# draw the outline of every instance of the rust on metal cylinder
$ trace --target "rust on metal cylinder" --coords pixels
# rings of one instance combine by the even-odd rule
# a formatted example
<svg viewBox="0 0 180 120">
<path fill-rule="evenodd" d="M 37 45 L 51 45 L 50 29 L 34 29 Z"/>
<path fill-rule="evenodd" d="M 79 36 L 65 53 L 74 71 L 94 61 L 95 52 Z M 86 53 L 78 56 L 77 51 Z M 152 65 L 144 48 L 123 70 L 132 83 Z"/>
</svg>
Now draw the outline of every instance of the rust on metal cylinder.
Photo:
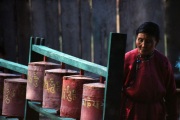
<svg viewBox="0 0 180 120">
<path fill-rule="evenodd" d="M 44 76 L 45 70 L 51 69 L 60 68 L 60 65 L 55 63 L 50 62 L 46 62 L 42 61 L 43 62 L 33 62 L 29 63 L 28 68 L 28 73 L 27 84 L 26 99 L 34 101 L 38 101 L 42 102 L 43 96 L 43 86 Z"/>
<path fill-rule="evenodd" d="M 102 83 L 93 83 L 89 84 L 84 84 L 83 87 L 82 103 L 81 112 L 81 120 L 102 120 L 103 116 L 103 109 L 104 93 L 105 85 Z"/>
<path fill-rule="evenodd" d="M 69 117 L 74 118 L 78 120 L 80 119 L 81 108 L 82 94 L 83 88 L 83 84 L 88 83 L 98 82 L 98 80 L 94 79 L 93 78 L 82 75 L 75 75 L 71 76 L 64 76 L 63 79 L 62 93 L 61 102 L 60 112 L 60 116 L 65 117 Z"/>
<path fill-rule="evenodd" d="M 4 83 L 4 79 L 9 78 L 17 78 L 21 76 L 19 75 L 7 73 L 0 73 L 0 116 L 2 114 L 2 110 L 3 98 L 3 93 Z"/>
<path fill-rule="evenodd" d="M 4 80 L 4 85 L 3 100 L 2 115 L 13 117 L 21 117 L 21 119 L 24 115 L 24 111 L 26 98 L 26 89 L 27 81 L 26 79 L 18 78 L 13 78 L 9 79 L 9 78 Z"/>
<path fill-rule="evenodd" d="M 61 97 L 62 92 L 62 88 L 63 76 L 75 75 L 80 74 L 76 71 L 67 69 L 53 69 L 49 70 L 45 70 L 44 82 L 43 93 L 43 102 L 42 107 L 45 108 L 52 108 L 58 110 L 60 109 Z"/>
</svg>

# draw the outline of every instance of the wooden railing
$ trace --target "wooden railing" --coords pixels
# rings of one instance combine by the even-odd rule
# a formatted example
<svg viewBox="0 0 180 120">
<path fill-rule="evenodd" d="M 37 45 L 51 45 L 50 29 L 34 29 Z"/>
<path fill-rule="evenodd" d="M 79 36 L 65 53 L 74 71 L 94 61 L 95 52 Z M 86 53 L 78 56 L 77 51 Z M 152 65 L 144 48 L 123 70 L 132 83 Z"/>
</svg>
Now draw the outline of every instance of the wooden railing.
<svg viewBox="0 0 180 120">
<path fill-rule="evenodd" d="M 70 65 L 74 67 L 78 68 L 82 71 L 87 71 L 99 75 L 100 78 L 105 78 L 106 82 L 105 89 L 104 101 L 103 112 L 103 120 L 118 119 L 120 118 L 120 107 L 121 91 L 123 75 L 124 58 L 126 42 L 126 36 L 125 34 L 115 33 L 111 33 L 109 38 L 108 59 L 107 67 L 102 66 L 82 59 L 63 53 L 47 47 L 40 44 L 43 43 L 42 39 L 38 39 L 41 40 L 35 39 L 31 38 L 30 43 L 29 58 L 29 62 L 31 62 L 35 53 L 61 62 L 64 64 Z M 25 114 L 24 119 L 27 120 L 38 120 L 39 118 L 39 113 L 42 114 L 47 117 L 54 120 L 75 120 L 72 118 L 63 118 L 59 116 L 55 115 L 56 111 L 52 109 L 46 109 L 41 107 L 41 103 L 32 101 L 26 100 Z M 0 66 L 10 69 L 23 74 L 27 75 L 27 66 L 12 62 L 2 59 L 0 59 Z"/>
</svg>

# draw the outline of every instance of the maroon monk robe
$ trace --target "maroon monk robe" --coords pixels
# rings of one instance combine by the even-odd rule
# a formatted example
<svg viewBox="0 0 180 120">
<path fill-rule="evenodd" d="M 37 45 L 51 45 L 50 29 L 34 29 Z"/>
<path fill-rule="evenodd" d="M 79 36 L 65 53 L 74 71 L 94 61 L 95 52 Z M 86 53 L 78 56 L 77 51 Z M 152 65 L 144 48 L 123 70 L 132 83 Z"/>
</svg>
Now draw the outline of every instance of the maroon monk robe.
<svg viewBox="0 0 180 120">
<path fill-rule="evenodd" d="M 125 57 L 124 72 L 124 77 L 123 94 L 121 103 L 121 114 L 122 120 L 165 120 L 165 115 L 167 120 L 175 120 L 177 119 L 176 96 L 176 87 L 174 78 L 172 68 L 167 58 L 159 52 L 156 49 L 153 53 L 153 54 L 146 58 L 141 58 L 138 54 L 138 49 L 135 49 L 131 51 L 126 53 Z"/>
</svg>

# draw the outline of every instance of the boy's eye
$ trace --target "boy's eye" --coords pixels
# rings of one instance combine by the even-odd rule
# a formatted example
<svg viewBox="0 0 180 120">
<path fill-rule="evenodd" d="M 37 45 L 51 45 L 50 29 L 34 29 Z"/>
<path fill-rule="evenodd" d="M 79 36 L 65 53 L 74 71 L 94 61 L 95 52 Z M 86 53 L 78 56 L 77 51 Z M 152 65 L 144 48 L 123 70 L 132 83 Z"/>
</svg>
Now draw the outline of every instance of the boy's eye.
<svg viewBox="0 0 180 120">
<path fill-rule="evenodd" d="M 141 43 L 143 42 L 143 39 L 138 39 L 138 42 Z"/>
<path fill-rule="evenodd" d="M 152 40 L 150 39 L 145 39 L 139 38 L 138 41 L 139 43 L 143 43 L 144 42 L 148 44 L 152 43 Z"/>
</svg>

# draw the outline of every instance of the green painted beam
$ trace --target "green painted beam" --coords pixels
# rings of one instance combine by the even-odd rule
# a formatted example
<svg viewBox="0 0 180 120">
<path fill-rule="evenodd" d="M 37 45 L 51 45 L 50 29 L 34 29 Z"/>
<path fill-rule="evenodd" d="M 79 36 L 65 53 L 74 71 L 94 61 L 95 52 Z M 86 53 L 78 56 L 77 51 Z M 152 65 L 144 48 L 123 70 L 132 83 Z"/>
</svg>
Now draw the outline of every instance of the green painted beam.
<svg viewBox="0 0 180 120">
<path fill-rule="evenodd" d="M 5 116 L 0 116 L 0 120 L 7 120 Z"/>
<path fill-rule="evenodd" d="M 0 120 L 20 120 L 17 118 L 9 118 L 5 116 L 0 116 Z"/>
<path fill-rule="evenodd" d="M 15 71 L 20 73 L 28 75 L 27 74 L 28 67 L 24 65 L 17 63 L 6 60 L 0 58 L 0 66 L 1 66 L 8 69 Z"/>
<path fill-rule="evenodd" d="M 32 50 L 38 53 L 53 59 L 64 63 L 75 67 L 78 68 L 83 69 L 83 70 L 91 72 L 101 76 L 106 77 L 107 75 L 107 67 L 102 66 L 85 60 L 69 55 L 58 51 L 47 47 L 45 46 L 37 45 L 33 45 L 32 48 Z"/>
<path fill-rule="evenodd" d="M 57 112 L 53 109 L 47 109 L 40 107 L 40 102 L 36 102 L 28 101 L 28 104 L 31 108 L 40 113 L 53 120 L 76 120 L 72 118 L 67 118 L 59 117 L 55 115 L 53 115 Z"/>
</svg>

